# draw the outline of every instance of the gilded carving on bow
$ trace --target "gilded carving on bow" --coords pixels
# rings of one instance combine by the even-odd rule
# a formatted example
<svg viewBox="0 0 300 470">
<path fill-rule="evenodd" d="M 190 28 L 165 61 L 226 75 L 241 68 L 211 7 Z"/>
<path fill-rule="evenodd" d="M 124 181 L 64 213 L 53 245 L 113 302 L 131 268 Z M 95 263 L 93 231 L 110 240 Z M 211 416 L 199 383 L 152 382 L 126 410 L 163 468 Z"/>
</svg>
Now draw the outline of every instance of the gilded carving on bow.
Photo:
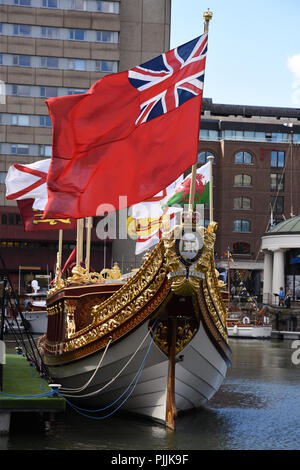
<svg viewBox="0 0 300 470">
<path fill-rule="evenodd" d="M 105 279 L 110 280 L 116 280 L 121 278 L 121 272 L 119 268 L 119 266 L 117 262 L 115 262 L 113 268 L 111 269 L 102 269 L 101 273 L 99 273 L 103 276 L 105 273 L 106 275 Z"/>
<path fill-rule="evenodd" d="M 134 315 L 146 305 L 152 298 L 158 290 L 166 278 L 166 270 L 164 264 L 163 250 L 160 243 L 146 261 L 139 272 L 107 300 L 102 303 L 94 305 L 91 309 L 92 323 L 86 327 L 72 335 L 72 340 L 65 343 L 64 350 L 69 351 L 73 350 L 80 345 L 85 344 L 98 338 L 110 332 Z M 134 285 L 135 289 L 130 288 Z"/>
<path fill-rule="evenodd" d="M 175 351 L 178 355 L 187 345 L 195 335 L 198 329 L 198 324 L 195 319 L 185 320 L 186 319 L 177 318 L 176 333 L 176 346 Z M 156 334 L 154 340 L 158 347 L 167 355 L 169 354 L 169 327 L 168 320 L 161 320 L 158 324 Z"/>
</svg>

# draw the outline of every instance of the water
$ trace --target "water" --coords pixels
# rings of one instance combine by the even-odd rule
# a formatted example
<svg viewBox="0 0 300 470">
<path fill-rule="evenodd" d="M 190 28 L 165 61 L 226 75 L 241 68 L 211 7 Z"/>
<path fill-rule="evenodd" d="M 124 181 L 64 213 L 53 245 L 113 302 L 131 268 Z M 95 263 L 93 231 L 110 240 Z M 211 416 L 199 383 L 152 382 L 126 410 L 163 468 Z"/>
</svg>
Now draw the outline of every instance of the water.
<svg viewBox="0 0 300 470">
<path fill-rule="evenodd" d="M 56 416 L 54 425 L 48 427 L 39 415 L 15 414 L 12 420 L 10 437 L 0 438 L 0 449 L 11 450 L 138 450 L 288 450 L 300 450 L 300 365 L 294 365 L 291 360 L 293 351 L 291 341 L 251 340 L 231 340 L 230 344 L 233 352 L 232 365 L 222 386 L 218 392 L 205 408 L 182 417 L 178 419 L 176 432 L 172 432 L 157 424 L 119 414 L 102 421 L 85 418 L 69 408 L 66 413 Z"/>
</svg>

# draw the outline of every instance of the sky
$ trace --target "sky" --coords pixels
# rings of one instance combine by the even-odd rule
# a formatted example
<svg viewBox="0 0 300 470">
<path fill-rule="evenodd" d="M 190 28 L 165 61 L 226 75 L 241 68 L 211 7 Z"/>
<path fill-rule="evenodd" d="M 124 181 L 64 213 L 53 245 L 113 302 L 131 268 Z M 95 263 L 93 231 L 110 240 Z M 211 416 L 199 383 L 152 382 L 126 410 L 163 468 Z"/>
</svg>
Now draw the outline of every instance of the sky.
<svg viewBox="0 0 300 470">
<path fill-rule="evenodd" d="M 204 88 L 204 97 L 212 99 L 214 103 L 267 106 L 300 108 L 300 0 L 172 0 L 171 19 L 171 48 L 176 47 L 202 34 L 204 21 L 203 16 L 204 11 L 208 9 L 213 13 L 213 17 L 209 24 L 209 35 Z"/>
</svg>

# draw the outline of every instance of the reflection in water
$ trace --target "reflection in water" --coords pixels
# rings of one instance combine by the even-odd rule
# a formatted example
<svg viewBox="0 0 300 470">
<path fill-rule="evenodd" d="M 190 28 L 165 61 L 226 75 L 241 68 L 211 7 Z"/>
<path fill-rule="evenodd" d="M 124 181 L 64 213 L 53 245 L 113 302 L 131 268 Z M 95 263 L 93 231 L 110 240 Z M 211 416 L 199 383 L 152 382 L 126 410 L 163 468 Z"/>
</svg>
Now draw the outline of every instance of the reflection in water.
<svg viewBox="0 0 300 470">
<path fill-rule="evenodd" d="M 98 449 L 123 450 L 148 449 L 185 450 L 208 449 L 300 449 L 300 395 L 299 391 L 300 379 L 300 365 L 296 366 L 291 363 L 292 347 L 289 341 L 251 340 L 231 340 L 232 355 L 232 366 L 229 370 L 226 380 L 218 392 L 205 408 L 178 418 L 176 433 L 171 432 L 158 425 L 119 414 L 104 421 L 90 420 L 70 410 L 56 418 L 55 425 L 45 431 L 44 425 L 35 418 L 31 421 L 32 425 L 28 428 L 28 420 L 21 415 L 15 416 L 11 434 L 8 440 L 0 440 L 0 448 L 15 449 L 78 449 L 83 450 Z"/>
</svg>

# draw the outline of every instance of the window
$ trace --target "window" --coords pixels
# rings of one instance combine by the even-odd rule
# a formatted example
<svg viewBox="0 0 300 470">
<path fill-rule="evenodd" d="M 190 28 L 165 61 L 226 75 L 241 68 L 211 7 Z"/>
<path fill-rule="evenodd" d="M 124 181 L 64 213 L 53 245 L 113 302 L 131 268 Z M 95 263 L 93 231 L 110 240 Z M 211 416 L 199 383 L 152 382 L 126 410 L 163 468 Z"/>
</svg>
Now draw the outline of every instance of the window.
<svg viewBox="0 0 300 470">
<path fill-rule="evenodd" d="M 85 40 L 85 32 L 84 30 L 76 29 L 73 29 L 69 30 L 69 39 L 74 40 Z"/>
<path fill-rule="evenodd" d="M 103 13 L 114 13 L 118 14 L 119 12 L 119 4 L 118 2 L 110 1 L 97 1 L 97 10 Z"/>
<path fill-rule="evenodd" d="M 50 8 L 57 8 L 57 0 L 42 0 L 42 3 L 43 7 Z"/>
<path fill-rule="evenodd" d="M 52 155 L 52 146 L 50 145 L 40 145 L 39 148 L 39 155 L 42 156 L 47 157 L 51 157 Z"/>
<path fill-rule="evenodd" d="M 41 57 L 41 65 L 42 67 L 51 68 L 55 68 L 55 69 L 59 68 L 59 62 L 58 58 L 52 57 Z"/>
<path fill-rule="evenodd" d="M 52 127 L 52 125 L 51 118 L 48 116 L 40 116 L 40 126 L 43 127 Z"/>
<path fill-rule="evenodd" d="M 29 145 L 25 144 L 11 144 L 11 153 L 13 154 L 24 155 L 28 155 L 29 153 Z"/>
<path fill-rule="evenodd" d="M 30 56 L 22 55 L 14 55 L 13 58 L 13 65 L 26 66 L 30 67 L 31 65 L 31 58 Z"/>
<path fill-rule="evenodd" d="M 117 43 L 118 41 L 118 32 L 106 31 L 97 31 L 97 35 L 96 37 L 98 42 L 113 43 Z"/>
<path fill-rule="evenodd" d="M 12 95 L 23 96 L 30 96 L 31 92 L 30 91 L 30 86 L 26 85 L 12 85 Z"/>
<path fill-rule="evenodd" d="M 0 171 L 0 184 L 5 184 L 5 181 L 7 173 L 6 171 Z"/>
<path fill-rule="evenodd" d="M 81 94 L 85 93 L 87 91 L 84 89 L 68 89 L 68 95 L 72 95 Z"/>
<path fill-rule="evenodd" d="M 86 1 L 84 0 L 71 0 L 71 1 L 70 5 L 72 10 L 86 10 Z"/>
<path fill-rule="evenodd" d="M 56 87 L 41 87 L 40 90 L 40 96 L 43 97 L 49 98 L 50 97 L 57 97 L 57 95 L 58 91 Z"/>
<path fill-rule="evenodd" d="M 60 32 L 59 28 L 49 27 L 42 27 L 41 30 L 41 35 L 43 38 L 52 39 L 59 39 L 60 37 Z"/>
<path fill-rule="evenodd" d="M 25 6 L 31 6 L 31 0 L 14 0 L 14 4 L 16 5 Z"/>
<path fill-rule="evenodd" d="M 11 123 L 12 125 L 25 126 L 29 126 L 29 116 L 27 115 L 12 115 L 11 118 Z"/>
<path fill-rule="evenodd" d="M 271 173 L 270 176 L 270 191 L 284 191 L 284 175 L 279 173 Z"/>
<path fill-rule="evenodd" d="M 235 163 L 238 164 L 252 164 L 252 156 L 251 154 L 247 152 L 242 151 L 235 154 Z"/>
<path fill-rule="evenodd" d="M 273 209 L 273 213 L 279 215 L 284 213 L 284 198 L 281 196 L 272 196 L 270 202 Z"/>
<path fill-rule="evenodd" d="M 31 26 L 25 25 L 14 25 L 13 28 L 13 33 L 14 35 L 25 36 L 30 36 L 31 34 Z"/>
<path fill-rule="evenodd" d="M 271 167 L 274 168 L 282 168 L 284 167 L 285 159 L 285 152 L 283 151 L 274 151 L 274 149 L 271 153 Z"/>
<path fill-rule="evenodd" d="M 86 70 L 86 61 L 81 59 L 69 59 L 69 69 L 74 70 L 82 70 L 82 71 Z"/>
<path fill-rule="evenodd" d="M 96 60 L 95 63 L 95 69 L 98 71 L 112 73 L 116 73 L 118 70 L 118 63 L 114 61 L 103 61 Z"/>
<path fill-rule="evenodd" d="M 198 153 L 198 157 L 197 161 L 202 164 L 206 163 L 210 160 L 207 159 L 208 156 L 213 156 L 213 164 L 214 162 L 214 155 L 209 151 L 202 151 Z"/>
<path fill-rule="evenodd" d="M 250 244 L 245 242 L 237 242 L 233 244 L 233 253 L 235 254 L 239 254 L 243 255 L 250 254 Z"/>
<path fill-rule="evenodd" d="M 3 63 L 3 56 L 4 55 L 0 54 L 0 65 L 4 64 Z"/>
<path fill-rule="evenodd" d="M 233 230 L 235 232 L 250 232 L 250 221 L 246 220 L 238 219 L 234 221 Z"/>
<path fill-rule="evenodd" d="M 244 197 L 236 197 L 238 198 L 234 198 L 234 209 L 237 210 L 247 210 L 251 209 L 251 202 L 250 198 Z"/>
<path fill-rule="evenodd" d="M 234 176 L 234 186 L 241 187 L 251 187 L 252 185 L 252 177 L 249 175 L 243 174 L 239 174 Z"/>
</svg>

